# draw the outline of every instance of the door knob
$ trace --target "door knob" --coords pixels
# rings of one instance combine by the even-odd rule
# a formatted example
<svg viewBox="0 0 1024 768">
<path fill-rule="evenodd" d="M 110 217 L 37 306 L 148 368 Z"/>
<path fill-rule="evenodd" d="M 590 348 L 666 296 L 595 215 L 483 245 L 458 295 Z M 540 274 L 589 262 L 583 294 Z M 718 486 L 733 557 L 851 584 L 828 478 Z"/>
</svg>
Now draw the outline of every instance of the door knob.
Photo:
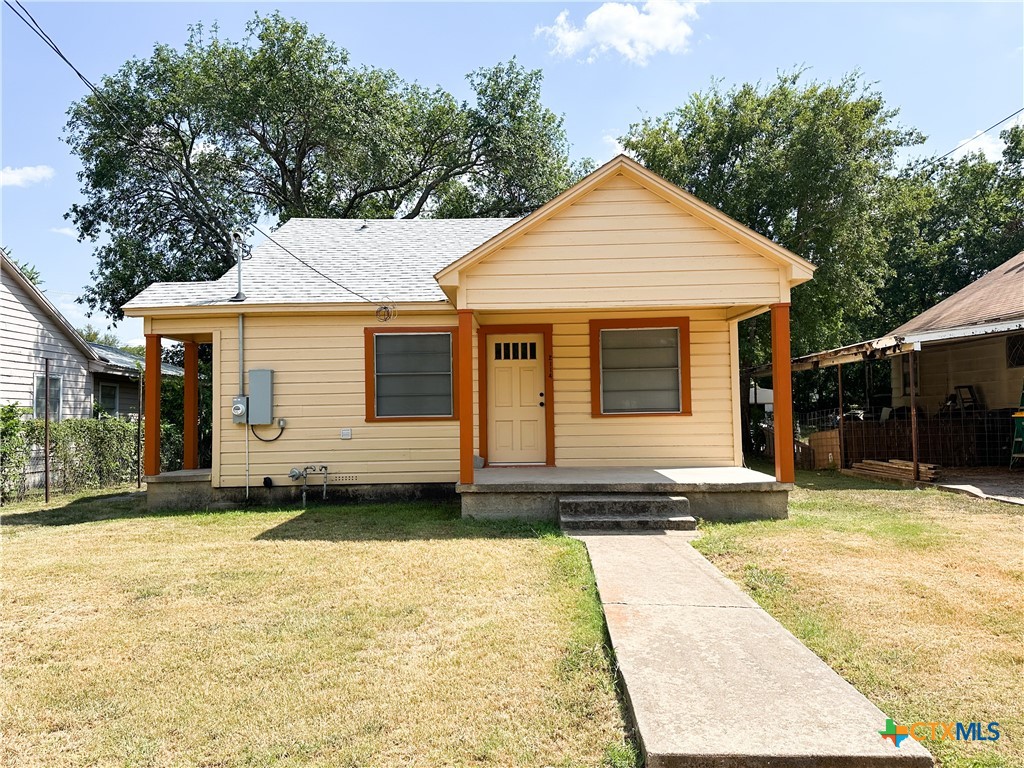
<svg viewBox="0 0 1024 768">
<path fill-rule="evenodd" d="M 539 404 L 540 407 L 544 407 L 545 405 L 544 401 L 541 401 Z"/>
</svg>

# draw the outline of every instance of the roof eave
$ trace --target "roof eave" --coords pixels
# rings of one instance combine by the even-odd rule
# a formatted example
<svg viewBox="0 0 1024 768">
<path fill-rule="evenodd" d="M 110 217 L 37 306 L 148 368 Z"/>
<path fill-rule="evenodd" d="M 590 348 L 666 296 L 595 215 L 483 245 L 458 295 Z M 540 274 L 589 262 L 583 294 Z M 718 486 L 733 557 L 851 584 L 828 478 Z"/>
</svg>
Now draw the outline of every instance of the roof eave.
<svg viewBox="0 0 1024 768">
<path fill-rule="evenodd" d="M 2 263 L 9 267 L 12 277 L 22 290 L 29 294 L 46 314 L 58 325 L 68 338 L 90 361 L 97 362 L 101 358 L 91 346 L 46 297 L 21 271 L 15 263 L 5 255 L 2 255 Z"/>
</svg>

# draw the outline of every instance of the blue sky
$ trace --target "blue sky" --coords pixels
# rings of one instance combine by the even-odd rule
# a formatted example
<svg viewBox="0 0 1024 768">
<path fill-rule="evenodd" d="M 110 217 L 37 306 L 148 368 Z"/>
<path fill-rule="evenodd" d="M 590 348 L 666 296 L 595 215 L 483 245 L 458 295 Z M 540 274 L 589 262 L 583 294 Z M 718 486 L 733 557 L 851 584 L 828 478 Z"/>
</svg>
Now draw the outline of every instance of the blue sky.
<svg viewBox="0 0 1024 768">
<path fill-rule="evenodd" d="M 180 45 L 193 21 L 218 22 L 224 36 L 237 40 L 251 14 L 279 9 L 349 50 L 353 62 L 392 68 L 405 78 L 466 95 L 465 73 L 516 56 L 527 67 L 544 69 L 544 103 L 564 116 L 575 156 L 604 161 L 617 152 L 615 139 L 642 116 L 663 114 L 717 78 L 726 85 L 774 78 L 777 72 L 806 66 L 810 77 L 829 81 L 858 68 L 900 112 L 900 122 L 923 131 L 929 138 L 922 154 L 943 153 L 1024 105 L 1024 3 L 895 3 L 729 2 L 691 3 L 662 0 L 651 3 L 277 3 L 27 3 L 27 7 L 78 68 L 95 81 L 133 56 L 146 57 L 156 42 Z M 88 321 L 74 300 L 89 281 L 93 246 L 61 232 L 64 212 L 78 199 L 77 162 L 60 139 L 68 104 L 84 95 L 86 87 L 5 8 L 0 19 L 2 48 L 0 242 L 42 271 L 47 295 L 78 326 Z M 140 338 L 141 325 L 127 320 L 115 329 L 124 341 Z M 998 152 L 997 130 L 969 145 L 993 153 Z M 107 326 L 107 318 L 95 317 L 93 324 Z"/>
</svg>

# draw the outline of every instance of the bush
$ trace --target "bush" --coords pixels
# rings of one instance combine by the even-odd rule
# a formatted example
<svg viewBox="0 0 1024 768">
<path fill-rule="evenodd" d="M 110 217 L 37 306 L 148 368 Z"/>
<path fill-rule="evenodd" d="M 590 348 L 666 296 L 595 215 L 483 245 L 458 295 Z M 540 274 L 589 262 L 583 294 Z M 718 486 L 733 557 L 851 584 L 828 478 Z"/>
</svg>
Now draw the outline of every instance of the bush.
<svg viewBox="0 0 1024 768">
<path fill-rule="evenodd" d="M 87 419 L 68 419 L 50 424 L 50 460 L 51 488 L 65 493 L 132 482 L 137 476 L 137 423 L 115 418 Z M 25 423 L 26 443 L 42 447 L 44 440 L 44 422 L 38 418 Z"/>
<path fill-rule="evenodd" d="M 5 405 L 0 408 L 0 500 L 6 500 L 10 498 L 20 498 L 24 492 L 25 471 L 28 461 L 28 454 L 24 431 L 23 417 L 28 409 L 15 405 Z"/>
</svg>

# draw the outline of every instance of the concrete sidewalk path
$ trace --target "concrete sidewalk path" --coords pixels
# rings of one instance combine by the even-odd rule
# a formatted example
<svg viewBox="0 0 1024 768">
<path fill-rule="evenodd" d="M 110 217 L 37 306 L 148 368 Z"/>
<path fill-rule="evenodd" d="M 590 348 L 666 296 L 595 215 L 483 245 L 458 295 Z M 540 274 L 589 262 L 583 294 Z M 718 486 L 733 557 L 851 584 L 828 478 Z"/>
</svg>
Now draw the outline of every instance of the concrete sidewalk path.
<svg viewBox="0 0 1024 768">
<path fill-rule="evenodd" d="M 688 544 L 694 533 L 669 531 L 656 533 L 576 533 L 588 548 L 617 662 L 649 768 L 684 766 L 691 768 L 923 768 L 933 766 L 929 751 L 909 737 L 898 748 L 878 734 L 886 727 L 886 716 L 816 656 Z"/>
</svg>

